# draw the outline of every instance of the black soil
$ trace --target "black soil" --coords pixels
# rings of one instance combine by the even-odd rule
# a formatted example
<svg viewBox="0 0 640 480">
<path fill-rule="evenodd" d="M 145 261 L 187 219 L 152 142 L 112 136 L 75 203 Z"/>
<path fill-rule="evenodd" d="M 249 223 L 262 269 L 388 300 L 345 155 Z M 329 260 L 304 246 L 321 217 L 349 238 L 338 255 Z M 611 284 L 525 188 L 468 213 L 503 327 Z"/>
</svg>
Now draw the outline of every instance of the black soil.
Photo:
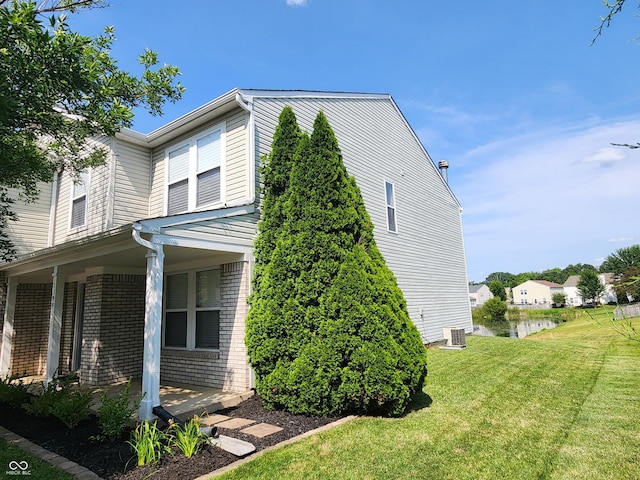
<svg viewBox="0 0 640 480">
<path fill-rule="evenodd" d="M 0 403 L 0 425 L 13 432 L 47 449 L 88 468 L 104 479 L 116 480 L 137 480 L 147 478 L 158 480 L 193 479 L 235 462 L 237 457 L 217 447 L 207 446 L 194 457 L 187 459 L 178 451 L 171 455 L 166 455 L 158 465 L 137 467 L 135 458 L 127 442 L 130 432 L 126 432 L 120 439 L 112 443 L 95 441 L 91 439 L 100 433 L 95 416 L 81 423 L 75 428 L 70 430 L 56 418 L 39 418 L 27 415 L 23 410 L 8 407 Z M 263 438 L 243 434 L 238 431 L 220 428 L 218 433 L 247 441 L 255 445 L 258 451 L 337 420 L 337 417 L 324 418 L 310 417 L 265 409 L 259 396 L 254 396 L 236 406 L 216 412 L 231 417 L 240 417 L 281 427 L 282 431 Z"/>
</svg>

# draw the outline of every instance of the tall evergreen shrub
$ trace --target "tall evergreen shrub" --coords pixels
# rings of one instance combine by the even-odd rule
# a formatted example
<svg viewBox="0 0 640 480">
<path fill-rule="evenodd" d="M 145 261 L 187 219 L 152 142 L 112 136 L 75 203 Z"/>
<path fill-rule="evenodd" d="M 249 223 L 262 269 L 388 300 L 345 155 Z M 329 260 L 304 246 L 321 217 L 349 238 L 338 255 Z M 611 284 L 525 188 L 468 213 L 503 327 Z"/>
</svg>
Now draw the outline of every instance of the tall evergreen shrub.
<svg viewBox="0 0 640 480">
<path fill-rule="evenodd" d="M 257 376 L 256 389 L 268 406 L 293 412 L 321 415 L 350 412 L 401 414 L 405 409 L 412 393 L 422 388 L 426 371 L 426 353 L 419 334 L 408 315 L 403 295 L 375 244 L 372 225 L 356 182 L 348 173 L 343 163 L 337 140 L 324 114 L 320 112 L 316 118 L 311 136 L 302 136 L 290 171 L 289 184 L 280 195 L 282 219 L 276 232 L 269 237 L 275 246 L 268 260 L 262 265 L 252 298 L 246 338 L 251 361 Z M 261 243 L 265 231 L 261 229 L 257 243 Z"/>
</svg>

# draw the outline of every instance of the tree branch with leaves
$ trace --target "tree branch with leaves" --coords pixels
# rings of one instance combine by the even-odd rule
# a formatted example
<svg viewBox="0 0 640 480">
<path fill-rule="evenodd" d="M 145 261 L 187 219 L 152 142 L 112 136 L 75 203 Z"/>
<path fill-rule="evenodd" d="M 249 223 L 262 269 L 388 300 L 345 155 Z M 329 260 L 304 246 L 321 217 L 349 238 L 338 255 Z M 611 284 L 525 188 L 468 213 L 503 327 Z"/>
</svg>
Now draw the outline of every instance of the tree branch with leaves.
<svg viewBox="0 0 640 480">
<path fill-rule="evenodd" d="M 181 98 L 184 88 L 176 79 L 181 74 L 176 66 L 159 64 L 158 54 L 148 49 L 138 57 L 144 72 L 138 77 L 120 69 L 110 52 L 115 36 L 113 27 L 107 27 L 102 35 L 90 37 L 72 31 L 67 21 L 66 13 L 91 8 L 102 8 L 108 5 L 104 0 L 45 0 L 38 5 L 34 2 L 18 0 L 0 0 L 0 157 L 2 161 L 0 173 L 0 259 L 9 260 L 15 257 L 15 251 L 6 232 L 7 222 L 16 220 L 12 206 L 17 198 L 27 202 L 37 199 L 39 182 L 50 182 L 56 171 L 65 170 L 75 174 L 105 161 L 105 153 L 101 148 L 89 146 L 87 139 L 102 136 L 113 136 L 119 131 L 132 125 L 135 107 L 144 107 L 153 115 L 160 115 L 166 101 L 175 102 Z"/>
</svg>

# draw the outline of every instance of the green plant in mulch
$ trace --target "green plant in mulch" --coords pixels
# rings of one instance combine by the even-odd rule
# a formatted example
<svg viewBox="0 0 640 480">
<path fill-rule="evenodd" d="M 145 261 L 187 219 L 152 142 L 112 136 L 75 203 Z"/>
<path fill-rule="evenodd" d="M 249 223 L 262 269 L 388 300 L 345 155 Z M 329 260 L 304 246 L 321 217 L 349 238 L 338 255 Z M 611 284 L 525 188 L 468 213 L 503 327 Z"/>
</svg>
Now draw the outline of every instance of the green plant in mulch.
<svg viewBox="0 0 640 480">
<path fill-rule="evenodd" d="M 137 465 L 141 466 L 157 462 L 161 459 L 163 455 L 171 451 L 167 444 L 167 434 L 158 427 L 156 422 L 144 421 L 138 424 L 135 430 L 131 432 L 131 438 L 127 443 L 131 446 L 136 455 L 137 461 Z"/>
<path fill-rule="evenodd" d="M 181 425 L 173 423 L 170 428 L 170 443 L 178 448 L 183 453 L 185 457 L 189 458 L 197 453 L 206 441 L 206 435 L 200 431 L 201 422 L 197 416 Z"/>
<path fill-rule="evenodd" d="M 43 384 L 43 392 L 39 395 L 35 395 L 31 397 L 29 402 L 22 405 L 26 412 L 32 415 L 40 417 L 54 416 L 64 423 L 70 429 L 76 427 L 82 421 L 88 418 L 90 414 L 89 405 L 92 397 L 90 392 L 78 385 L 74 385 L 75 378 L 63 378 L 56 376 L 45 387 Z"/>
<path fill-rule="evenodd" d="M 107 440 L 113 442 L 122 435 L 132 418 L 132 416 L 137 410 L 143 397 L 133 400 L 130 396 L 131 383 L 132 379 L 130 378 L 124 390 L 119 393 L 117 397 L 112 398 L 103 393 L 100 398 L 102 404 L 97 413 L 99 426 L 101 433 L 94 438 L 101 441 Z"/>
<path fill-rule="evenodd" d="M 30 385 L 24 383 L 24 382 L 20 377 L 24 375 L 15 374 L 0 379 L 0 402 L 15 408 L 19 408 L 31 398 L 31 395 L 28 390 Z"/>
</svg>

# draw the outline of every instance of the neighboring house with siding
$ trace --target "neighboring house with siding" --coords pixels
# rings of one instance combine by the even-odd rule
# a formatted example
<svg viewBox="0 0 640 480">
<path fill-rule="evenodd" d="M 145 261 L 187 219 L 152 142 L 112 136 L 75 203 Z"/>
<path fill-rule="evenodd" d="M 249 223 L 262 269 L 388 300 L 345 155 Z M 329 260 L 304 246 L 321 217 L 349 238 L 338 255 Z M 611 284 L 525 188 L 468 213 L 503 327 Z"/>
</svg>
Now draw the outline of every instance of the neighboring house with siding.
<svg viewBox="0 0 640 480">
<path fill-rule="evenodd" d="M 567 306 L 582 306 L 584 302 L 577 286 L 580 279 L 580 275 L 572 275 L 567 279 L 563 285 L 564 292 L 567 298 L 566 303 Z M 614 274 L 610 273 L 600 273 L 598 276 L 601 284 L 605 287 L 604 290 L 600 296 L 600 304 L 606 304 L 612 302 L 617 302 L 617 296 L 613 285 L 614 283 Z"/>
<path fill-rule="evenodd" d="M 552 298 L 555 293 L 564 293 L 563 286 L 553 282 L 542 280 L 529 280 L 512 288 L 513 300 L 514 305 L 538 305 L 542 307 L 548 307 L 553 303 Z"/>
<path fill-rule="evenodd" d="M 472 332 L 460 205 L 390 95 L 235 89 L 148 134 L 126 130 L 101 142 L 108 152 L 106 163 L 85 173 L 78 184 L 66 173 L 56 175 L 52 185 L 44 185 L 37 203 L 15 206 L 21 220 L 9 227 L 19 254 L 16 260 L 0 265 L 0 307 L 3 313 L 0 374 L 44 375 L 47 382 L 57 373 L 77 371 L 82 382 L 90 385 L 107 384 L 141 376 L 144 397 L 139 416 L 150 419 L 152 407 L 159 403 L 159 383 L 186 383 L 243 392 L 253 387 L 244 338 L 252 271 L 252 248 L 260 215 L 259 178 L 261 158 L 269 152 L 279 113 L 290 104 L 302 129 L 310 132 L 317 112 L 322 109 L 336 133 L 347 169 L 356 178 L 375 228 L 376 241 L 405 295 L 410 315 L 426 343 L 441 340 L 443 326 L 456 326 Z"/>
<path fill-rule="evenodd" d="M 469 292 L 470 304 L 472 308 L 480 307 L 488 300 L 493 297 L 493 295 L 486 284 L 477 284 L 475 285 L 469 285 Z"/>
</svg>

